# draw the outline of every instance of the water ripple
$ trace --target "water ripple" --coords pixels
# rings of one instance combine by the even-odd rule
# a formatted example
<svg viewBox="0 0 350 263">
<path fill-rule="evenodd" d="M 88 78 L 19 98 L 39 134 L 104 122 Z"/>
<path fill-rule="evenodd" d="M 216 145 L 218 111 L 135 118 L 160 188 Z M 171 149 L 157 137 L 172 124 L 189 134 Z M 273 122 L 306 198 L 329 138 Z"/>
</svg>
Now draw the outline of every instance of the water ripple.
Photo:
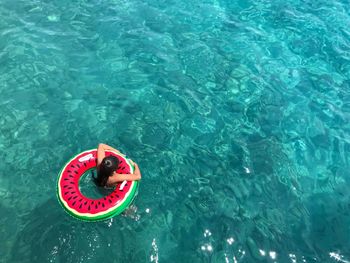
<svg viewBox="0 0 350 263">
<path fill-rule="evenodd" d="M 11 1 L 5 0 L 0 7 L 0 83 L 0 150 L 4 153 L 0 168 L 0 207 L 3 211 L 0 256 L 9 262 L 26 261 L 98 262 L 116 258 L 123 262 L 173 262 L 174 258 L 179 262 L 250 262 L 259 260 L 269 262 L 318 262 L 349 261 L 349 239 L 346 234 L 350 219 L 347 211 L 350 196 L 347 192 L 350 143 L 348 119 L 350 113 L 349 80 L 350 16 L 346 1 L 185 1 L 77 1 L 69 2 Z M 54 198 L 56 176 L 61 167 L 74 153 L 96 146 L 101 140 L 119 148 L 140 164 L 144 178 L 134 207 L 123 216 L 91 225 L 75 221 L 64 214 Z"/>
</svg>

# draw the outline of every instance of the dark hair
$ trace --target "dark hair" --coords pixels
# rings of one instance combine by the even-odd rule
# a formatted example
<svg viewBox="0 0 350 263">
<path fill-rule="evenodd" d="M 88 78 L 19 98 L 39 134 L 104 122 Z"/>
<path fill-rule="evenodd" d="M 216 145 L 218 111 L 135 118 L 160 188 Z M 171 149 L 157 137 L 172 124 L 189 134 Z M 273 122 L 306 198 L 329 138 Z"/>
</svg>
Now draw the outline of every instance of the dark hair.
<svg viewBox="0 0 350 263">
<path fill-rule="evenodd" d="M 97 170 L 97 178 L 94 177 L 94 182 L 95 180 L 96 185 L 103 187 L 106 186 L 109 176 L 110 176 L 114 173 L 113 172 L 117 170 L 119 163 L 119 161 L 117 157 L 113 156 L 106 156 L 102 161 Z"/>
</svg>

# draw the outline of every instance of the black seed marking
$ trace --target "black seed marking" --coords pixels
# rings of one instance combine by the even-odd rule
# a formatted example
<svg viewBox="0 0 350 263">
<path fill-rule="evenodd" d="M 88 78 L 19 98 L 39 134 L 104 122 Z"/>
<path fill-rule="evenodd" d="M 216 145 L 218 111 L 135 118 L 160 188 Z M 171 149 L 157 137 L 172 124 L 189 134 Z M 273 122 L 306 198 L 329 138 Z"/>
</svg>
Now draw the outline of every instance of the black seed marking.
<svg viewBox="0 0 350 263">
<path fill-rule="evenodd" d="M 106 200 L 106 197 L 104 197 L 104 200 Z"/>
<path fill-rule="evenodd" d="M 76 191 L 71 191 L 71 194 L 74 194 L 75 192 Z"/>
<path fill-rule="evenodd" d="M 70 201 L 72 197 L 70 197 L 69 196 L 68 201 Z"/>
<path fill-rule="evenodd" d="M 73 172 L 78 175 L 78 172 L 76 171 Z"/>
<path fill-rule="evenodd" d="M 81 209 L 82 208 L 82 204 L 80 204 L 79 208 Z"/>
<path fill-rule="evenodd" d="M 102 205 L 103 209 L 105 206 L 103 202 Z"/>
<path fill-rule="evenodd" d="M 71 187 L 68 187 L 69 191 L 70 190 L 74 187 L 69 186 Z"/>
<path fill-rule="evenodd" d="M 74 178 L 74 176 L 73 175 L 69 175 L 70 178 Z"/>
<path fill-rule="evenodd" d="M 98 204 L 99 205 L 102 203 L 99 201 Z"/>
<path fill-rule="evenodd" d="M 70 166 L 73 168 L 75 168 L 75 166 L 73 165 Z"/>
<path fill-rule="evenodd" d="M 84 161 L 84 165 L 86 168 L 86 163 Z"/>
<path fill-rule="evenodd" d="M 96 210 L 98 206 L 98 205 L 96 203 L 95 208 Z"/>
<path fill-rule="evenodd" d="M 72 204 L 72 206 L 74 206 L 76 202 L 75 200 Z"/>
<path fill-rule="evenodd" d="M 63 188 L 67 188 L 69 186 L 65 185 L 64 186 Z"/>
<path fill-rule="evenodd" d="M 109 199 L 109 201 L 108 199 L 109 203 L 112 203 L 112 200 Z"/>
<path fill-rule="evenodd" d="M 73 199 L 75 199 L 79 196 L 74 196 Z"/>
<path fill-rule="evenodd" d="M 90 206 L 89 204 L 88 209 L 90 212 Z"/>
<path fill-rule="evenodd" d="M 65 182 L 66 181 L 70 180 L 68 178 L 64 178 Z"/>
<path fill-rule="evenodd" d="M 69 183 L 74 185 L 74 182 L 69 182 Z"/>
<path fill-rule="evenodd" d="M 94 204 L 94 201 L 90 202 L 93 204 Z"/>
<path fill-rule="evenodd" d="M 113 198 L 115 197 L 111 195 L 110 197 Z"/>
<path fill-rule="evenodd" d="M 77 164 L 77 167 L 80 168 L 80 166 L 81 165 Z"/>
<path fill-rule="evenodd" d="M 87 201 L 85 201 L 84 204 L 85 206 L 87 203 Z"/>
<path fill-rule="evenodd" d="M 119 195 L 116 195 L 117 198 L 119 198 Z"/>
<path fill-rule="evenodd" d="M 80 203 L 82 200 L 82 198 L 80 198 L 79 201 Z"/>
<path fill-rule="evenodd" d="M 70 192 L 65 192 L 64 195 L 66 195 Z"/>
</svg>

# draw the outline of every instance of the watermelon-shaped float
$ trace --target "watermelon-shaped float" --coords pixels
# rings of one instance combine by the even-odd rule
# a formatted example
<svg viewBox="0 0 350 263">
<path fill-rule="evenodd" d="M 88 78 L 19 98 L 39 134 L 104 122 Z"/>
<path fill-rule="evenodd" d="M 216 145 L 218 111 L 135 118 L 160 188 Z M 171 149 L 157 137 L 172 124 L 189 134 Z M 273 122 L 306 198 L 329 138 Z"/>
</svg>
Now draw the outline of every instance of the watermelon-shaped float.
<svg viewBox="0 0 350 263">
<path fill-rule="evenodd" d="M 119 214 L 127 208 L 133 200 L 137 192 L 139 181 L 125 181 L 117 185 L 112 193 L 99 199 L 92 199 L 87 197 L 82 194 L 79 188 L 79 181 L 83 174 L 96 167 L 97 157 L 97 150 L 93 149 L 79 154 L 74 157 L 64 166 L 59 175 L 57 184 L 58 184 L 57 192 L 58 198 L 64 209 L 71 215 L 79 219 L 90 221 L 96 221 L 109 218 Z M 134 168 L 128 160 L 123 155 L 110 151 L 105 151 L 106 156 L 113 155 L 119 159 L 120 163 L 116 172 L 119 173 L 126 174 L 133 173 Z"/>
</svg>

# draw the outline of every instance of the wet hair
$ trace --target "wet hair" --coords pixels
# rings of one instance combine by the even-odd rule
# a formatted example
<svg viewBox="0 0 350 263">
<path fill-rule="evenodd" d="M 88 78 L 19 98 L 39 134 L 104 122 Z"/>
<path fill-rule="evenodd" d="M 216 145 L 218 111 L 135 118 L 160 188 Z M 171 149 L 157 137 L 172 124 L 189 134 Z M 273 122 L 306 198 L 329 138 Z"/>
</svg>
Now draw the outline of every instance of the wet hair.
<svg viewBox="0 0 350 263">
<path fill-rule="evenodd" d="M 102 161 L 97 170 L 97 177 L 94 177 L 95 184 L 98 186 L 102 187 L 106 186 L 109 176 L 112 176 L 113 172 L 117 170 L 119 163 L 119 161 L 117 157 L 113 156 L 106 156 Z"/>
</svg>

